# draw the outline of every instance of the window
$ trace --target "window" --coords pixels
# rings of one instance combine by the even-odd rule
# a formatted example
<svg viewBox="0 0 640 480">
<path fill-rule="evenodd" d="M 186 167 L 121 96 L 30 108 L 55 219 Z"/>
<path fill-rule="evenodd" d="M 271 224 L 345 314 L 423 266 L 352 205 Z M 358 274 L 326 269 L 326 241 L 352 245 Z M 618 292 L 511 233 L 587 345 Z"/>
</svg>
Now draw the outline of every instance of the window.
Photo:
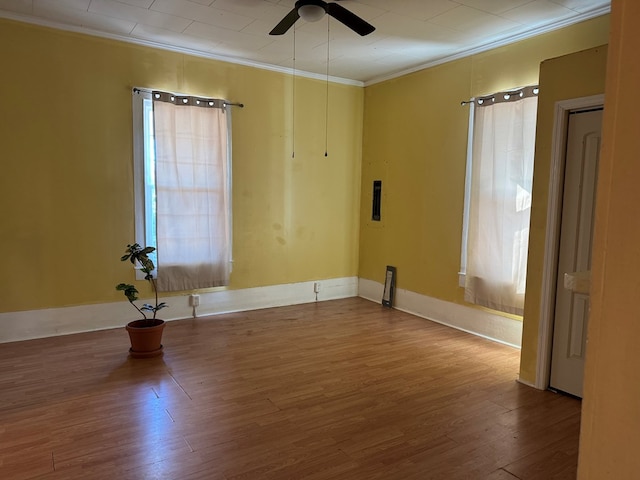
<svg viewBox="0 0 640 480">
<path fill-rule="evenodd" d="M 538 88 L 534 86 L 475 99 L 471 104 L 467 173 L 461 264 L 461 281 L 464 285 L 466 301 L 504 312 L 522 315 L 524 302 L 528 246 Z"/>
<path fill-rule="evenodd" d="M 133 89 L 135 212 L 136 242 L 156 247 L 157 282 L 159 291 L 179 291 L 228 285 L 231 267 L 231 173 L 230 110 L 223 100 L 177 95 L 164 92 L 149 92 Z"/>
</svg>

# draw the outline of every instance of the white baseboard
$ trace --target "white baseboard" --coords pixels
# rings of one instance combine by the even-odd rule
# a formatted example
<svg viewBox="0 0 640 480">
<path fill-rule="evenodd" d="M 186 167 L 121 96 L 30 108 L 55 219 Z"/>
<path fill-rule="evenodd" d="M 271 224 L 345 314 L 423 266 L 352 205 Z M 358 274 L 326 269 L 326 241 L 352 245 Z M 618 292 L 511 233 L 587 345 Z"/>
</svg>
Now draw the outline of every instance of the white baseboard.
<svg viewBox="0 0 640 480">
<path fill-rule="evenodd" d="M 517 348 L 521 348 L 522 322 L 486 311 L 433 298 L 406 290 L 395 289 L 394 308 L 445 325 Z M 368 279 L 359 279 L 358 296 L 381 303 L 384 288 L 383 284 Z"/>
<path fill-rule="evenodd" d="M 542 388 L 533 383 L 527 381 L 522 379 L 520 376 L 516 381 L 519 383 L 529 387 L 531 387 L 538 390 L 546 390 L 546 388 Z"/>
<path fill-rule="evenodd" d="M 16 312 L 0 313 L 0 343 L 122 327 L 127 323 L 139 317 L 127 301 L 118 302 Z M 398 288 L 395 292 L 394 307 L 398 309 L 448 326 L 519 348 L 521 344 L 522 322 L 481 310 L 436 299 Z M 201 316 L 315 302 L 314 281 L 235 290 L 223 290 L 201 293 L 196 315 Z M 321 301 L 358 296 L 377 302 L 381 301 L 383 290 L 381 283 L 355 277 L 320 280 L 321 288 L 316 300 Z M 165 299 L 170 306 L 162 312 L 162 318 L 169 321 L 194 317 L 187 295 L 169 297 Z M 143 299 L 142 303 L 150 301 Z"/>
<path fill-rule="evenodd" d="M 122 327 L 128 322 L 140 318 L 127 301 L 16 312 L 0 313 L 0 343 L 47 337 Z M 221 290 L 212 292 L 200 293 L 200 304 L 197 308 L 197 316 L 201 316 L 315 302 L 316 298 L 314 291 L 314 281 L 235 290 Z M 320 280 L 320 290 L 316 297 L 318 301 L 323 301 L 357 296 L 358 288 L 358 277 L 345 277 L 341 278 Z M 169 308 L 162 310 L 162 318 L 169 321 L 193 317 L 193 311 L 188 300 L 188 295 L 166 297 L 164 300 L 169 304 Z M 153 303 L 148 299 L 141 299 L 140 303 Z"/>
</svg>

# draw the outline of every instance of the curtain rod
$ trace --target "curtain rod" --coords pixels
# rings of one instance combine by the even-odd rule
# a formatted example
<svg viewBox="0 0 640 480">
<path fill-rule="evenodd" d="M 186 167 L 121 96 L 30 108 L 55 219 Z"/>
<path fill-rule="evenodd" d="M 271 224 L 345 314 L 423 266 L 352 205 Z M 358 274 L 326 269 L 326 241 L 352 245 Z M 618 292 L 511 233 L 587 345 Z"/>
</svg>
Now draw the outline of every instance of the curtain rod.
<svg viewBox="0 0 640 480">
<path fill-rule="evenodd" d="M 520 99 L 533 96 L 537 96 L 539 93 L 539 85 L 532 85 L 530 86 L 522 87 L 507 91 L 499 92 L 485 96 L 473 97 L 470 99 L 465 101 L 461 101 L 460 105 L 463 106 L 476 103 L 480 106 L 487 103 L 487 102 L 496 103 L 512 101 L 516 101 Z"/>
<path fill-rule="evenodd" d="M 224 106 L 236 106 L 240 108 L 244 108 L 244 104 L 242 103 L 230 102 L 226 100 L 222 100 Z M 132 90 L 135 93 L 149 93 L 149 94 L 153 92 L 153 90 L 145 89 L 143 88 L 133 87 Z M 169 92 L 177 96 L 181 96 L 183 95 L 172 93 L 174 92 Z"/>
</svg>

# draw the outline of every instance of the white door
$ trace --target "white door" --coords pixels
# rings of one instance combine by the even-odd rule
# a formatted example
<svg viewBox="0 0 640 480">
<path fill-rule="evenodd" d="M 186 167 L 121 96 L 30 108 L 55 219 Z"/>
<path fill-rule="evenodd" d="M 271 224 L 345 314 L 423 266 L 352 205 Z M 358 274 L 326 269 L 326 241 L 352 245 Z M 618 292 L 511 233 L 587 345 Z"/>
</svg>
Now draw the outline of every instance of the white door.
<svg viewBox="0 0 640 480">
<path fill-rule="evenodd" d="M 591 268 L 591 254 L 596 186 L 601 138 L 602 108 L 579 112 L 571 112 L 569 115 L 559 250 L 550 383 L 550 387 L 582 398 L 584 364 L 589 303 L 588 291 L 578 288 L 574 290 L 565 288 L 566 279 L 564 274 L 571 274 L 570 280 L 587 276 Z"/>
</svg>

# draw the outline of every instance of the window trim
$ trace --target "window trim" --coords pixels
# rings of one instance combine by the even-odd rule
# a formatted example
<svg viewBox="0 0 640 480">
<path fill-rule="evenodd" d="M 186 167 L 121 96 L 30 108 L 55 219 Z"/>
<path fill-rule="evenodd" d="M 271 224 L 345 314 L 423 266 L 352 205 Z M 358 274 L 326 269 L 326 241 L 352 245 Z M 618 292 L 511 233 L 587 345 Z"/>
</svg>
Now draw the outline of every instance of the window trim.
<svg viewBox="0 0 640 480">
<path fill-rule="evenodd" d="M 132 93 L 133 145 L 133 172 L 134 194 L 134 234 L 135 242 L 143 246 L 147 245 L 146 225 L 147 213 L 147 203 L 145 197 L 144 167 L 145 161 L 145 139 L 144 116 L 144 103 L 145 99 L 151 101 L 151 92 L 133 88 Z M 140 270 L 136 270 L 136 280 L 144 280 L 144 274 Z"/>
<path fill-rule="evenodd" d="M 459 287 L 465 288 L 466 278 L 467 252 L 468 242 L 468 231 L 472 180 L 473 154 L 473 129 L 475 117 L 475 103 L 476 97 L 470 99 L 469 108 L 469 116 L 467 142 L 466 169 L 465 174 L 464 200 L 463 211 L 462 236 L 461 243 L 461 263 L 458 275 Z"/>
</svg>

